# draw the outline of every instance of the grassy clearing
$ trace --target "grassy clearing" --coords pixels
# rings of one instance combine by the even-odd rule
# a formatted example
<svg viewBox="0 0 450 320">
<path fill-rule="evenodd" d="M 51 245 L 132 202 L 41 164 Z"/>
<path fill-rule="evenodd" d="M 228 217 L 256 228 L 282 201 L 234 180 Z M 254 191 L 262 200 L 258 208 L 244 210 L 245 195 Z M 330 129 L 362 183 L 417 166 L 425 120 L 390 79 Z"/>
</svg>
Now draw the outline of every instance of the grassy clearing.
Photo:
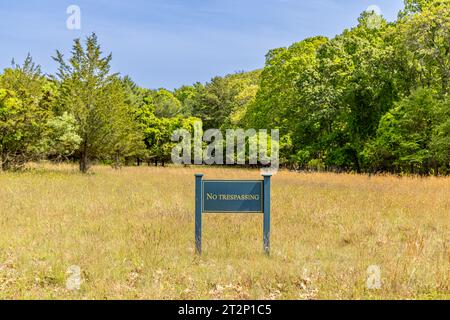
<svg viewBox="0 0 450 320">
<path fill-rule="evenodd" d="M 194 173 L 200 170 L 209 178 L 260 178 L 259 171 L 204 168 L 125 168 L 117 172 L 107 167 L 95 167 L 91 175 L 83 176 L 73 167 L 65 165 L 34 169 L 23 173 L 0 173 L 0 298 L 7 299 L 116 299 L 226 299 L 311 299 L 450 298 L 449 246 L 450 178 L 400 178 L 388 176 L 372 177 L 354 175 L 279 173 L 273 178 L 272 201 L 272 255 L 268 258 L 264 256 L 262 248 L 262 217 L 257 215 L 207 215 L 204 219 L 204 254 L 201 258 L 194 256 Z M 67 270 L 70 265 L 80 265 L 83 282 L 79 291 L 66 290 Z M 367 267 L 378 264 L 382 272 L 382 287 L 378 290 L 366 289 Z"/>
</svg>

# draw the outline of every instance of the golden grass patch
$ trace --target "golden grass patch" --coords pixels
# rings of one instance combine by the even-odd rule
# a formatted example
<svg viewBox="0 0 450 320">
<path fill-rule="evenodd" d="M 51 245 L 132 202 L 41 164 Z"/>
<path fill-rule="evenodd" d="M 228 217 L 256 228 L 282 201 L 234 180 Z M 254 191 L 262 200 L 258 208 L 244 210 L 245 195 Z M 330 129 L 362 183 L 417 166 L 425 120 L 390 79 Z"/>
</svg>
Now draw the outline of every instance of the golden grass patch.
<svg viewBox="0 0 450 320">
<path fill-rule="evenodd" d="M 80 175 L 73 165 L 52 166 L 44 165 L 22 173 L 0 173 L 0 298 L 5 299 L 229 299 L 371 299 L 450 298 L 449 274 L 450 178 L 425 178 L 317 173 L 312 174 L 281 172 L 272 178 L 272 214 L 271 257 L 264 256 L 262 245 L 262 215 L 205 215 L 203 225 L 203 257 L 194 255 L 194 173 L 201 171 L 206 178 L 229 179 L 260 179 L 259 171 L 227 168 L 176 168 L 132 167 L 119 170 L 98 166 L 88 175 Z M 367 268 L 376 264 L 381 270 L 381 288 L 376 291 L 366 288 Z M 67 290 L 68 268 L 73 265 L 81 267 L 81 290 Z"/>
</svg>

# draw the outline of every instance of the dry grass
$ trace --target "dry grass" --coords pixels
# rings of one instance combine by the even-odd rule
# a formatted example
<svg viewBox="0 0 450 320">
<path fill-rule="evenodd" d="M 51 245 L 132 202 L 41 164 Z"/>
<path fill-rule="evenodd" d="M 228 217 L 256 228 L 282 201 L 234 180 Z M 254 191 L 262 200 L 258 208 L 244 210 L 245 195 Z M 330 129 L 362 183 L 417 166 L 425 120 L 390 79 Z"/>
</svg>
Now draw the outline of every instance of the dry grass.
<svg viewBox="0 0 450 320">
<path fill-rule="evenodd" d="M 450 298 L 449 249 L 450 178 L 423 178 L 372 177 L 352 175 L 280 173 L 273 178 L 272 201 L 272 255 L 265 257 L 262 248 L 262 217 L 257 215 L 207 215 L 204 219 L 204 255 L 200 258 L 194 255 L 194 172 L 201 171 L 209 178 L 259 178 L 259 171 L 203 168 L 125 168 L 117 172 L 107 167 L 95 167 L 92 175 L 84 176 L 77 173 L 75 167 L 67 166 L 38 168 L 22 173 L 0 173 L 0 299 L 116 299 L 225 299 L 371 299 Z M 67 268 L 72 265 L 81 266 L 83 282 L 79 291 L 66 290 Z M 366 289 L 367 267 L 378 264 L 382 272 L 382 287 L 378 290 Z"/>
</svg>

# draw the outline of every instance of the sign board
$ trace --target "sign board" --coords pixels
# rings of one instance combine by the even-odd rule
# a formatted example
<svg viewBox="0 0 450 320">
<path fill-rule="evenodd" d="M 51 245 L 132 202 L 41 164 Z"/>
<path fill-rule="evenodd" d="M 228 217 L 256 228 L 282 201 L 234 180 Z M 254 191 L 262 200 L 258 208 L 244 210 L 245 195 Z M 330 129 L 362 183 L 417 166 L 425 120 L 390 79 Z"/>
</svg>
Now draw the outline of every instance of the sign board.
<svg viewBox="0 0 450 320">
<path fill-rule="evenodd" d="M 203 213 L 263 213 L 263 181 L 215 181 L 209 180 L 203 182 L 202 209 Z"/>
<path fill-rule="evenodd" d="M 252 213 L 263 214 L 263 246 L 266 253 L 269 254 L 270 238 L 270 174 L 263 175 L 264 180 L 203 180 L 203 174 L 196 174 L 195 195 L 195 232 L 196 250 L 198 254 L 201 254 L 202 246 L 202 215 L 205 213 Z"/>
</svg>

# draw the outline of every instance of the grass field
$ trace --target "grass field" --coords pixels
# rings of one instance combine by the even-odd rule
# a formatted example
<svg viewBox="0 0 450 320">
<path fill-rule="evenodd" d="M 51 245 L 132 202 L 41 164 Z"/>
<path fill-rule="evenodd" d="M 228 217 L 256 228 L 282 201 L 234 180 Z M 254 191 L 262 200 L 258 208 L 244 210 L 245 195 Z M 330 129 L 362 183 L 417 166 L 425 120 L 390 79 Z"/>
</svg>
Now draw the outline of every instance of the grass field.
<svg viewBox="0 0 450 320">
<path fill-rule="evenodd" d="M 264 255 L 262 245 L 262 215 L 206 215 L 203 222 L 203 257 L 197 257 L 194 252 L 194 173 L 199 171 L 205 174 L 205 178 L 248 179 L 260 178 L 259 171 L 205 168 L 126 168 L 116 171 L 108 167 L 94 167 L 92 173 L 86 176 L 79 174 L 73 165 L 37 167 L 22 173 L 0 173 L 0 299 L 7 299 L 229 299 L 450 299 L 450 178 L 418 178 L 316 173 L 312 174 L 281 172 L 274 177 L 272 183 L 272 250 L 270 258 Z M 366 288 L 367 268 L 376 264 L 381 270 L 381 288 L 376 291 Z M 80 290 L 71 291 L 65 288 L 71 265 L 80 266 L 82 281 Z"/>
</svg>

